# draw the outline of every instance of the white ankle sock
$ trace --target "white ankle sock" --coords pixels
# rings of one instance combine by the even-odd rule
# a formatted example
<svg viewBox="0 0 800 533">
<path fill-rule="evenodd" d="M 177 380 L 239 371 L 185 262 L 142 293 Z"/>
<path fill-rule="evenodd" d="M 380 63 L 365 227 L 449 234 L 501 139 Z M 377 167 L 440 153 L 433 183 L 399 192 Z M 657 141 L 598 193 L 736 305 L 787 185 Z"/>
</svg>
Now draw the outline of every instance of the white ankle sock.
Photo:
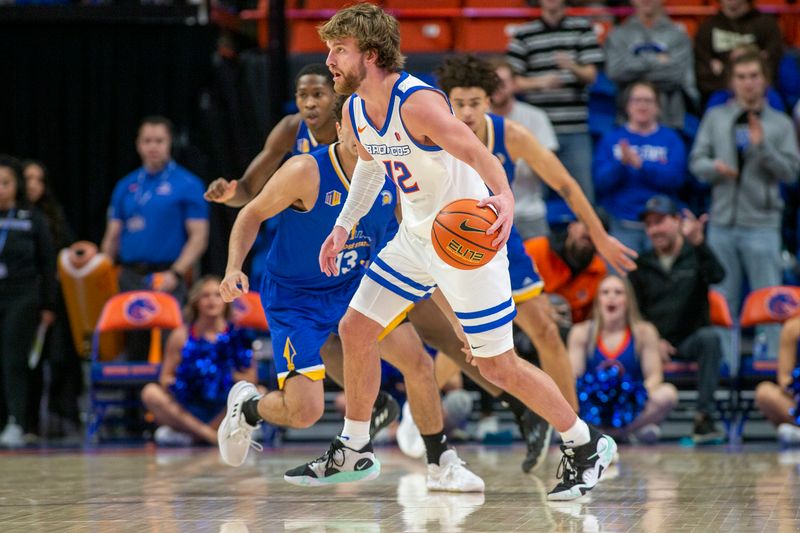
<svg viewBox="0 0 800 533">
<path fill-rule="evenodd" d="M 567 431 L 560 433 L 561 438 L 565 445 L 571 448 L 577 447 L 586 444 L 590 441 L 590 433 L 587 424 L 582 419 L 577 418 L 575 423 Z"/>
<path fill-rule="evenodd" d="M 370 440 L 369 433 L 370 421 L 357 421 L 346 418 L 344 420 L 344 427 L 341 433 L 340 439 L 344 442 L 347 447 L 355 450 L 359 450 L 365 446 Z"/>
</svg>

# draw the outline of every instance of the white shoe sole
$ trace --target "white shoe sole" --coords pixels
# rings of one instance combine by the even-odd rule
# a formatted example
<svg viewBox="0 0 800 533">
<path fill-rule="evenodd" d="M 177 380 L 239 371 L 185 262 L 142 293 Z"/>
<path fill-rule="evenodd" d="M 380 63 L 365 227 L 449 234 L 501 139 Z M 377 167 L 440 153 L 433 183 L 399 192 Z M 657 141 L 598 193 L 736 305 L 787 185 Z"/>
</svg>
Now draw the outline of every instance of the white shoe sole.
<svg viewBox="0 0 800 533">
<path fill-rule="evenodd" d="M 299 486 L 310 486 L 315 487 L 343 483 L 369 481 L 376 479 L 380 475 L 381 467 L 380 463 L 375 457 L 374 463 L 369 469 L 362 471 L 356 471 L 342 472 L 323 478 L 316 478 L 307 476 L 293 477 L 285 475 L 284 480 L 291 484 Z"/>
</svg>

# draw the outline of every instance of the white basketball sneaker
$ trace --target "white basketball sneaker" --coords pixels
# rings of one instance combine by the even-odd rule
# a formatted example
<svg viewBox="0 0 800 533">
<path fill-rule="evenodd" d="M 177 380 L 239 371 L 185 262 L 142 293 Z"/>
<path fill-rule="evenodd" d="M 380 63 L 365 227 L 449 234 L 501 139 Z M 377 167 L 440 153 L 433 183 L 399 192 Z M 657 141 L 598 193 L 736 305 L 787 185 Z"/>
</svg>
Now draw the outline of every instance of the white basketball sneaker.
<svg viewBox="0 0 800 533">
<path fill-rule="evenodd" d="M 793 425 L 794 424 L 783 423 L 778 426 L 777 430 L 779 442 L 787 446 L 795 446 L 800 444 L 800 427 Z"/>
<path fill-rule="evenodd" d="M 224 462 L 231 466 L 239 466 L 244 463 L 251 447 L 259 451 L 263 450 L 262 445 L 252 439 L 252 433 L 259 425 L 253 426 L 247 423 L 241 411 L 242 404 L 251 398 L 259 396 L 257 389 L 252 383 L 245 381 L 239 381 L 232 388 L 228 395 L 226 415 L 218 429 L 218 443 L 221 457 Z"/>
<path fill-rule="evenodd" d="M 403 415 L 398 427 L 396 435 L 398 446 L 403 453 L 409 457 L 418 459 L 426 456 L 426 449 L 425 444 L 420 432 L 415 423 L 411 414 L 410 406 L 407 401 L 403 407 L 402 411 Z"/>
<path fill-rule="evenodd" d="M 428 464 L 427 480 L 427 489 L 431 491 L 470 492 L 483 492 L 485 487 L 484 481 L 465 467 L 463 462 L 457 455 L 455 449 L 449 449 L 441 454 L 439 461 L 439 465 L 432 464 Z"/>
</svg>

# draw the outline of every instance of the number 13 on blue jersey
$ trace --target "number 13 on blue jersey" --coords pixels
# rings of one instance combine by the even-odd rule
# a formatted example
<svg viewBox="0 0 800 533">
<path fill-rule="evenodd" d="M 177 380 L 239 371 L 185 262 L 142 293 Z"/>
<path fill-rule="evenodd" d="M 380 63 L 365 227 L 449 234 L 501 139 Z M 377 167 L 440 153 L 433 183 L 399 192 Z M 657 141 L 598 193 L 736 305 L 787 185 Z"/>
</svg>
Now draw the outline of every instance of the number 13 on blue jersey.
<svg viewBox="0 0 800 533">
<path fill-rule="evenodd" d="M 387 174 L 400 188 L 403 192 L 407 194 L 419 191 L 419 185 L 415 182 L 409 185 L 405 183 L 413 176 L 404 163 L 399 161 L 384 160 L 383 162 L 386 168 Z"/>
</svg>

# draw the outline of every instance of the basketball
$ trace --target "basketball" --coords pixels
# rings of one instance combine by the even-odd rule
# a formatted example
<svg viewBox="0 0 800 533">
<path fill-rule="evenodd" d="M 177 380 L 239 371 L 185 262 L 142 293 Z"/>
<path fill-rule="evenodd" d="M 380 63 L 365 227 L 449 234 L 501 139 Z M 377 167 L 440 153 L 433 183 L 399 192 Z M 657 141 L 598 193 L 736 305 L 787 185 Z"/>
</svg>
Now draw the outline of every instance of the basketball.
<svg viewBox="0 0 800 533">
<path fill-rule="evenodd" d="M 497 219 L 497 214 L 490 207 L 477 207 L 478 199 L 459 199 L 448 204 L 440 210 L 434 221 L 432 228 L 432 242 L 438 256 L 449 265 L 462 270 L 471 270 L 486 264 L 494 257 L 497 251 L 491 244 L 497 235 L 487 235 L 486 231 Z"/>
</svg>

